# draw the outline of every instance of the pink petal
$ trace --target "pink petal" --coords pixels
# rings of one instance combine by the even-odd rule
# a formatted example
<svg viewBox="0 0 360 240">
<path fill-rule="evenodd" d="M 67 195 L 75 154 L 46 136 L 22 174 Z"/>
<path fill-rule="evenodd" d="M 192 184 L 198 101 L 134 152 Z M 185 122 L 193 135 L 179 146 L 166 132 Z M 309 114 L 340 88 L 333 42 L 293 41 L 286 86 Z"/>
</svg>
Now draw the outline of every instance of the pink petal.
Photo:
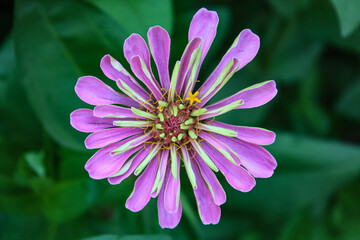
<svg viewBox="0 0 360 240">
<path fill-rule="evenodd" d="M 150 28 L 147 34 L 151 53 L 156 64 L 158 70 L 160 81 L 162 88 L 168 90 L 170 86 L 169 71 L 169 65 L 170 45 L 170 41 L 171 43 L 170 37 L 166 30 L 159 26 L 155 26 Z"/>
<path fill-rule="evenodd" d="M 124 45 L 124 50 L 123 48 L 125 58 L 126 58 L 129 64 L 131 63 L 131 59 L 135 56 L 139 56 L 145 63 L 148 69 L 151 71 L 150 58 L 150 54 L 148 48 L 144 39 L 138 34 L 133 33 L 135 34 L 132 34 L 125 40 Z"/>
<path fill-rule="evenodd" d="M 85 144 L 86 148 L 90 149 L 99 148 L 109 145 L 109 144 L 117 142 L 136 134 L 144 134 L 144 130 L 140 128 L 137 128 L 125 127 L 123 128 L 112 128 L 98 131 L 91 134 L 85 139 Z"/>
<path fill-rule="evenodd" d="M 151 144 L 146 144 L 130 161 L 131 161 L 131 165 L 129 169 L 123 174 L 115 177 L 109 177 L 108 179 L 109 183 L 113 185 L 121 183 L 122 181 L 132 174 L 132 173 L 136 168 L 144 159 L 150 152 L 151 149 L 150 148 Z"/>
<path fill-rule="evenodd" d="M 247 192 L 251 190 L 255 185 L 255 180 L 245 169 L 240 166 L 235 165 L 228 160 L 208 143 L 207 144 L 206 140 L 201 142 L 201 145 L 205 151 L 210 157 L 223 174 L 230 185 L 234 188 L 238 190 L 243 192 Z"/>
<path fill-rule="evenodd" d="M 209 133 L 205 131 L 200 131 L 198 135 L 199 136 L 207 140 L 207 141 L 210 145 L 216 149 L 220 149 L 228 153 L 233 159 L 235 164 L 239 166 L 240 166 L 240 161 L 239 157 L 234 154 L 228 146 L 220 141 L 214 137 L 213 137 L 212 133 Z M 228 161 L 230 161 L 229 159 Z"/>
<path fill-rule="evenodd" d="M 91 178 L 96 179 L 101 179 L 109 177 L 116 173 L 122 166 L 128 158 L 143 146 L 138 146 L 123 153 L 113 156 L 111 155 L 111 151 L 125 143 L 128 140 L 123 140 L 123 141 L 112 144 L 105 147 L 97 151 L 87 162 L 85 168 L 88 172 Z"/>
<path fill-rule="evenodd" d="M 240 62 L 240 64 L 237 71 L 242 68 L 255 57 L 259 49 L 260 41 L 259 37 L 248 29 L 246 29 L 241 32 L 239 36 L 236 40 L 236 45 L 232 46 L 224 56 L 219 64 L 206 81 L 201 88 L 203 92 L 207 91 L 216 80 L 221 72 L 225 67 L 233 58 L 237 58 Z M 202 107 L 206 102 L 204 101 L 197 106 Z"/>
<path fill-rule="evenodd" d="M 178 224 L 181 218 L 182 212 L 182 208 L 181 199 L 179 202 L 179 206 L 176 212 L 174 213 L 169 213 L 165 208 L 164 204 L 165 200 L 165 195 L 164 197 L 165 191 L 165 187 L 162 187 L 159 194 L 158 199 L 158 211 L 159 223 L 162 228 L 168 228 L 172 229 L 176 227 Z M 171 174 L 171 170 L 172 169 L 168 168 L 165 177 L 164 182 L 167 182 L 168 178 L 172 176 Z"/>
<path fill-rule="evenodd" d="M 271 100 L 276 96 L 277 92 L 275 81 L 274 80 L 263 83 L 257 84 L 241 91 L 232 96 L 211 105 L 205 107 L 209 111 L 215 111 L 220 108 L 230 104 L 236 101 L 243 100 L 244 104 L 235 109 L 244 109 L 257 107 L 265 104 Z M 200 119 L 204 119 L 219 115 L 217 114 L 206 113 L 202 115 L 201 114 Z"/>
<path fill-rule="evenodd" d="M 196 37 L 190 42 L 184 52 L 180 61 L 181 62 L 179 71 L 178 80 L 176 86 L 176 93 L 180 95 L 181 95 L 181 91 L 183 87 L 187 85 L 188 78 L 188 74 L 191 68 L 191 57 L 194 51 L 199 48 L 202 41 L 200 38 Z"/>
<path fill-rule="evenodd" d="M 167 182 L 165 186 L 164 201 L 165 199 L 164 205 L 167 212 L 172 213 L 176 213 L 178 209 L 179 205 L 180 197 L 180 159 L 178 159 L 177 175 L 177 179 L 174 179 L 173 175 L 171 173 L 170 175 Z M 168 171 L 171 171 L 170 167 Z"/>
<path fill-rule="evenodd" d="M 238 154 L 241 160 L 241 165 L 243 165 L 254 177 L 265 178 L 272 176 L 274 170 L 277 166 L 277 163 L 273 156 L 266 150 L 263 147 L 232 138 L 224 136 L 218 134 L 214 134 L 215 137 L 227 145 L 234 151 Z"/>
<path fill-rule="evenodd" d="M 204 104 L 209 101 L 224 85 L 224 80 L 225 82 L 227 78 L 231 77 L 231 73 L 232 75 L 237 69 L 239 67 L 240 63 L 238 59 L 234 58 L 233 60 L 234 62 L 228 73 L 217 87 L 211 91 L 210 87 L 207 91 L 205 91 L 202 89 L 200 89 L 200 98 L 202 102 L 202 105 L 206 105 Z M 201 96 L 206 96 L 204 97 Z"/>
<path fill-rule="evenodd" d="M 132 107 L 139 107 L 139 104 L 127 97 L 115 91 L 110 87 L 97 78 L 92 76 L 85 76 L 79 78 L 75 87 L 75 91 L 81 100 L 89 104 L 96 105 L 119 104 Z"/>
<path fill-rule="evenodd" d="M 123 79 L 124 77 L 129 78 L 135 83 L 137 83 L 135 79 L 129 73 L 116 59 L 112 57 L 108 54 L 109 55 L 106 55 L 101 59 L 100 66 L 104 74 L 110 79 L 116 81 L 120 79 Z"/>
<path fill-rule="evenodd" d="M 238 126 L 227 124 L 216 121 L 206 121 L 205 123 L 210 125 L 227 129 L 237 132 L 237 134 L 236 138 L 247 142 L 252 143 L 259 145 L 268 145 L 272 144 L 275 140 L 276 136 L 274 132 L 265 129 L 252 127 Z"/>
<path fill-rule="evenodd" d="M 195 159 L 198 166 L 201 174 L 204 180 L 207 184 L 210 191 L 210 187 L 212 191 L 212 196 L 215 204 L 219 206 L 226 202 L 226 196 L 225 192 L 222 187 L 212 170 L 209 167 L 201 158 L 196 152 Z"/>
<path fill-rule="evenodd" d="M 198 168 L 194 162 L 195 161 L 191 161 L 191 164 L 196 177 L 197 188 L 194 191 L 200 217 L 204 225 L 211 224 L 216 224 L 219 222 L 221 214 L 221 210 L 219 206 L 215 204 L 214 200 L 208 187 L 204 181 L 200 173 Z"/>
<path fill-rule="evenodd" d="M 165 174 L 168 161 L 169 151 L 168 149 L 162 149 L 164 150 L 160 150 L 160 163 L 158 171 L 160 172 L 160 177 L 159 184 L 157 188 L 151 195 L 151 197 L 156 198 L 154 197 L 158 196 L 159 192 L 162 187 L 163 184 L 166 186 L 166 182 L 165 185 L 164 182 Z"/>
<path fill-rule="evenodd" d="M 131 58 L 130 62 L 131 68 L 134 73 L 147 87 L 157 100 L 159 100 L 162 98 L 162 94 L 160 90 L 161 89 L 159 83 L 153 78 L 152 74 L 150 75 L 146 75 L 143 68 L 141 61 L 141 57 L 139 56 L 135 56 Z M 148 67 L 147 69 L 151 74 L 151 71 Z"/>
<path fill-rule="evenodd" d="M 156 158 L 152 160 L 141 175 L 136 181 L 135 184 L 134 189 L 131 195 L 128 199 L 127 199 L 125 207 L 134 212 L 137 212 L 143 209 L 149 201 L 151 197 L 150 194 L 151 194 L 151 190 L 155 181 L 155 179 L 159 163 Z"/>
<path fill-rule="evenodd" d="M 79 131 L 89 133 L 87 132 L 92 132 L 104 129 L 110 127 L 114 127 L 113 122 L 117 119 L 111 118 L 102 118 L 94 117 L 93 114 L 93 110 L 87 109 L 77 109 L 70 114 L 70 123 L 72 127 Z"/>
<path fill-rule="evenodd" d="M 202 39 L 202 43 L 201 47 L 202 51 L 202 55 L 200 63 L 200 67 L 215 37 L 219 20 L 217 13 L 214 11 L 209 11 L 205 8 L 201 8 L 194 16 L 190 25 L 189 30 L 188 40 L 189 42 L 196 37 L 198 37 Z"/>
<path fill-rule="evenodd" d="M 130 108 L 125 108 L 113 105 L 99 105 L 94 108 L 94 116 L 102 118 L 108 118 L 106 117 L 117 118 L 122 118 L 120 119 L 126 118 L 141 119 L 146 119 L 146 118 L 139 116 L 135 115 Z"/>
</svg>

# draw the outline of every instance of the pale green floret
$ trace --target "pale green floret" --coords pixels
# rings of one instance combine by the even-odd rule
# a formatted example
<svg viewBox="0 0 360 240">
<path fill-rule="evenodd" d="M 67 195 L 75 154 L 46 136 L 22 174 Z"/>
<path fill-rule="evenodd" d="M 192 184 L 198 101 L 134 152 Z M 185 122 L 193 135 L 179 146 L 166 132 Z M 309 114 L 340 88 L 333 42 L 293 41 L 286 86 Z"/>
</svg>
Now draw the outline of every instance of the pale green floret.
<svg viewBox="0 0 360 240">
<path fill-rule="evenodd" d="M 171 111 L 176 118 L 178 114 L 178 108 L 177 107 L 173 105 L 172 107 L 171 105 Z"/>
<path fill-rule="evenodd" d="M 184 136 L 183 132 L 182 134 L 181 132 L 178 136 L 178 140 L 181 141 L 181 140 Z"/>
<path fill-rule="evenodd" d="M 193 139 L 197 139 L 198 136 L 196 134 L 193 130 L 189 130 L 188 132 L 189 136 Z"/>
<path fill-rule="evenodd" d="M 156 123 L 158 124 L 155 124 L 155 128 L 158 129 L 163 130 L 163 128 L 161 124 L 160 123 Z"/>
<path fill-rule="evenodd" d="M 161 133 L 159 136 L 159 137 L 164 138 L 166 136 L 165 133 Z"/>
<path fill-rule="evenodd" d="M 183 104 L 179 104 L 179 109 L 184 109 L 184 105 Z"/>
<path fill-rule="evenodd" d="M 115 121 L 112 123 L 116 126 L 123 127 L 145 127 L 149 124 L 148 123 L 147 121 L 124 121 L 118 120 L 120 121 Z"/>
<path fill-rule="evenodd" d="M 166 102 L 162 101 L 158 101 L 159 106 L 163 107 L 164 108 L 168 107 L 169 104 Z"/>
<path fill-rule="evenodd" d="M 178 158 L 177 160 L 176 146 L 173 146 L 170 150 L 171 164 L 171 168 L 172 174 L 175 180 L 176 178 L 177 180 L 177 172 L 178 162 L 177 164 Z"/>
<path fill-rule="evenodd" d="M 193 189 L 197 189 L 196 177 L 191 165 L 190 161 L 190 157 L 188 151 L 186 149 L 182 148 L 181 147 L 182 152 L 183 160 L 185 168 L 186 171 L 190 182 L 193 188 Z"/>
<path fill-rule="evenodd" d="M 161 113 L 159 113 L 158 116 L 161 122 L 162 122 L 166 119 L 164 119 L 164 115 Z"/>
<path fill-rule="evenodd" d="M 180 68 L 180 61 L 177 61 L 174 67 L 173 72 L 171 78 L 169 93 L 169 101 L 173 101 L 174 100 L 176 88 L 178 77 L 179 72 Z"/>
<path fill-rule="evenodd" d="M 198 141 L 192 141 L 192 143 L 194 147 L 197 152 L 205 162 L 213 171 L 218 172 L 218 168 L 216 166 L 210 158 L 202 148 L 197 142 Z"/>
<path fill-rule="evenodd" d="M 132 107 L 131 109 L 134 114 L 140 116 L 150 119 L 154 120 L 158 117 L 156 115 L 140 110 L 136 108 Z"/>
<path fill-rule="evenodd" d="M 237 136 L 237 132 L 233 130 L 228 129 L 215 126 L 214 126 L 207 124 L 200 123 L 200 127 L 204 130 L 220 134 L 226 136 L 232 137 L 236 137 Z"/>
<path fill-rule="evenodd" d="M 192 111 L 190 115 L 195 117 L 198 116 L 199 116 L 205 113 L 206 111 L 207 113 L 207 109 L 203 108 L 199 109 Z"/>
<path fill-rule="evenodd" d="M 174 136 L 171 138 L 172 142 L 176 142 L 178 139 Z"/>
<path fill-rule="evenodd" d="M 142 172 L 142 171 L 155 156 L 158 152 L 160 148 L 160 145 L 156 145 L 149 153 L 145 158 L 138 166 L 135 170 L 134 173 L 136 176 L 140 173 Z"/>
<path fill-rule="evenodd" d="M 191 125 L 194 121 L 194 119 L 192 118 L 188 118 L 190 119 L 186 120 L 184 124 L 187 125 Z"/>
<path fill-rule="evenodd" d="M 180 123 L 180 129 L 184 130 L 188 130 L 190 127 L 191 126 L 187 126 L 182 123 L 181 125 Z"/>
</svg>

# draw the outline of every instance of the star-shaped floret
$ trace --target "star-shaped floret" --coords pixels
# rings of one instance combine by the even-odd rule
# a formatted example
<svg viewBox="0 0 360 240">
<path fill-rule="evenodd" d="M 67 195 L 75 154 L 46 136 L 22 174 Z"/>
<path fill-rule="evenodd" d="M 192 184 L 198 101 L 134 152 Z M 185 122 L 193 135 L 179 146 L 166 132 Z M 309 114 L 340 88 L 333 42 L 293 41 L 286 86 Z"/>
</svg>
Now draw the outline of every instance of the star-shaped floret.
<svg viewBox="0 0 360 240">
<path fill-rule="evenodd" d="M 185 98 L 185 100 L 189 100 L 190 101 L 190 105 L 191 105 L 195 102 L 201 103 L 201 100 L 196 97 L 199 93 L 197 90 L 193 95 L 190 90 L 189 92 L 187 92 L 189 93 L 189 97 Z"/>
</svg>

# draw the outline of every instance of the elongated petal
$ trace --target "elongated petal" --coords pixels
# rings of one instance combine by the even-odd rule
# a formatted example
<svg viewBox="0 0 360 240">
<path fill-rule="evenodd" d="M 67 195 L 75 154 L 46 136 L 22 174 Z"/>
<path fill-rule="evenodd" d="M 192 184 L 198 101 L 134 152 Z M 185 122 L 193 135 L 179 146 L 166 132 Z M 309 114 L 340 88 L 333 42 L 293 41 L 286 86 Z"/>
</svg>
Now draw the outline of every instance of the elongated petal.
<svg viewBox="0 0 360 240">
<path fill-rule="evenodd" d="M 135 116 L 131 109 L 129 108 L 125 108 L 113 105 L 99 105 L 94 108 L 94 113 L 93 111 L 94 116 L 102 118 L 132 118 L 137 119 L 135 118 L 146 119 L 144 118 L 139 116 Z"/>
<path fill-rule="evenodd" d="M 201 105 L 204 105 L 226 84 L 237 70 L 240 64 L 239 60 L 235 58 L 233 58 L 229 63 L 223 70 L 219 75 L 215 82 L 214 82 L 212 86 L 205 91 L 201 89 L 200 88 L 201 94 L 200 100 L 202 101 Z"/>
<path fill-rule="evenodd" d="M 201 45 L 202 40 L 200 38 L 196 37 L 187 45 L 187 46 L 184 52 L 180 61 L 180 70 L 179 70 L 177 82 L 176 87 L 176 93 L 180 95 L 182 95 L 181 91 L 183 87 L 187 85 L 187 77 L 193 63 L 194 62 Z"/>
<path fill-rule="evenodd" d="M 101 179 L 109 177 L 116 173 L 120 169 L 124 163 L 130 156 L 141 148 L 141 146 L 136 147 L 119 155 L 113 156 L 110 153 L 112 150 L 128 140 L 123 140 L 123 141 L 109 145 L 97 151 L 86 163 L 85 168 L 88 172 L 91 178 L 96 179 Z"/>
<path fill-rule="evenodd" d="M 131 68 L 134 73 L 147 87 L 157 100 L 161 100 L 162 94 L 160 90 L 161 88 L 159 84 L 154 78 L 152 75 L 150 68 L 147 67 L 145 63 L 140 56 L 136 56 L 132 57 L 130 62 Z"/>
<path fill-rule="evenodd" d="M 150 98 L 150 94 L 141 87 L 134 83 L 129 79 L 124 78 L 123 80 L 118 80 L 117 82 L 117 86 L 128 96 L 134 100 L 142 106 L 146 107 L 149 111 L 153 109 L 153 105 L 149 102 Z"/>
<path fill-rule="evenodd" d="M 193 160 L 191 164 L 195 174 L 196 178 L 196 182 L 198 187 L 194 190 L 194 192 L 196 199 L 199 214 L 202 221 L 204 225 L 212 224 L 216 224 L 219 222 L 221 214 L 221 210 L 219 206 L 215 204 L 211 193 L 208 187 L 202 177 L 199 171 L 198 166 L 197 167 Z"/>
<path fill-rule="evenodd" d="M 144 130 L 137 128 L 125 127 L 127 128 L 112 128 L 98 131 L 91 134 L 85 139 L 85 145 L 87 149 L 100 148 L 109 145 L 109 144 L 117 142 L 134 135 L 137 134 L 144 134 Z"/>
<path fill-rule="evenodd" d="M 206 121 L 206 124 L 234 131 L 237 133 L 235 137 L 241 140 L 259 145 L 267 145 L 272 144 L 275 140 L 276 136 L 274 132 L 264 129 L 260 128 L 241 126 L 236 126 L 219 122 L 217 121 Z M 220 132 L 216 132 L 219 134 L 223 135 L 225 135 Z"/>
<path fill-rule="evenodd" d="M 122 105 L 134 107 L 139 107 L 139 104 L 127 97 L 115 91 L 110 87 L 97 78 L 92 76 L 85 76 L 79 78 L 75 87 L 75 91 L 81 100 L 89 104 L 94 105 L 120 104 Z"/>
<path fill-rule="evenodd" d="M 89 132 L 93 132 L 104 129 L 110 127 L 114 127 L 113 122 L 113 121 L 117 119 L 111 118 L 99 118 L 94 116 L 93 114 L 93 110 L 87 109 L 77 109 L 70 114 L 70 123 L 72 127 L 79 131 L 89 133 Z"/>
<path fill-rule="evenodd" d="M 158 70 L 160 81 L 162 88 L 168 90 L 170 86 L 169 69 L 170 44 L 171 42 L 170 37 L 166 30 L 159 26 L 155 26 L 150 28 L 147 34 L 151 53 L 156 64 Z"/>
<path fill-rule="evenodd" d="M 114 185 L 120 183 L 125 179 L 132 174 L 135 169 L 145 157 L 149 154 L 150 150 L 150 144 L 146 144 L 137 154 L 126 162 L 117 172 L 110 176 L 108 178 L 109 183 Z"/>
<path fill-rule="evenodd" d="M 241 160 L 241 165 L 243 165 L 254 177 L 265 178 L 272 176 L 274 170 L 277 166 L 276 160 L 274 158 L 267 150 L 260 146 L 235 139 L 219 135 L 220 134 L 214 134 L 215 137 L 227 145 L 234 151 L 238 154 Z"/>
<path fill-rule="evenodd" d="M 219 20 L 217 13 L 214 11 L 209 11 L 205 8 L 201 8 L 194 16 L 190 25 L 188 38 L 189 42 L 196 37 L 197 37 L 201 38 L 203 43 L 202 42 L 201 48 L 203 53 L 201 58 L 200 67 L 215 37 Z"/>
<path fill-rule="evenodd" d="M 240 166 L 241 159 L 240 161 L 240 159 L 233 150 L 232 150 L 225 144 L 214 137 L 213 136 L 213 135 L 208 133 L 204 131 L 199 132 L 199 136 L 205 139 L 206 139 L 207 142 L 219 152 L 229 161 L 238 166 Z"/>
<path fill-rule="evenodd" d="M 260 44 L 259 37 L 248 29 L 246 29 L 241 32 L 225 55 L 224 56 L 219 64 L 206 81 L 201 88 L 203 91 L 207 91 L 217 79 L 219 75 L 230 61 L 234 58 L 238 59 L 240 63 L 239 68 L 238 66 L 237 71 L 242 68 L 255 57 L 258 51 Z M 205 102 L 198 105 L 201 108 L 205 103 Z"/>
<path fill-rule="evenodd" d="M 100 66 L 104 74 L 110 79 L 115 81 L 126 78 L 131 80 L 136 85 L 140 86 L 138 83 L 128 71 L 114 58 L 112 57 L 108 54 L 109 55 L 106 55 L 101 59 Z"/>
<path fill-rule="evenodd" d="M 176 213 L 178 209 L 180 200 L 180 172 L 179 174 L 180 168 L 180 160 L 178 157 L 177 166 L 177 176 L 176 180 L 172 174 L 171 174 L 167 182 L 165 187 L 164 200 L 164 205 L 167 212 L 172 213 Z"/>
<path fill-rule="evenodd" d="M 178 224 L 181 218 L 182 214 L 182 208 L 181 199 L 179 202 L 179 206 L 176 212 L 174 213 L 169 213 L 165 208 L 164 201 L 165 203 L 165 189 L 166 188 L 162 187 L 159 194 L 158 199 L 158 211 L 159 223 L 162 228 L 175 228 Z M 168 178 L 172 177 L 171 174 L 171 170 L 168 166 L 165 176 L 164 182 L 167 182 Z"/>
<path fill-rule="evenodd" d="M 240 166 L 236 166 L 229 161 L 215 149 L 214 149 L 206 140 L 202 142 L 202 146 L 205 151 L 208 155 L 212 157 L 212 159 L 217 166 L 223 174 L 230 185 L 234 188 L 238 190 L 243 192 L 247 192 L 251 190 L 255 185 L 255 180 L 245 169 Z"/>
<path fill-rule="evenodd" d="M 240 101 L 242 103 L 234 109 L 244 109 L 257 107 L 267 103 L 276 96 L 277 92 L 275 81 L 272 80 L 254 85 L 241 91 L 236 94 L 207 107 L 208 112 L 200 116 L 200 119 L 204 119 L 212 117 L 218 115 L 215 110 L 228 106 L 232 105 L 236 102 Z"/>
<path fill-rule="evenodd" d="M 215 204 L 219 206 L 226 202 L 226 194 L 218 180 L 213 172 L 201 158 L 196 152 L 195 154 L 195 159 L 198 166 L 201 174 L 209 189 L 212 195 Z"/>
<path fill-rule="evenodd" d="M 162 149 L 164 150 L 160 150 L 160 163 L 157 175 L 156 180 L 153 187 L 151 197 L 155 198 L 159 193 L 161 188 L 162 188 L 165 176 L 168 160 L 169 154 L 169 150 L 167 149 Z"/>
<path fill-rule="evenodd" d="M 135 34 L 132 34 L 125 40 L 124 45 L 124 55 L 130 65 L 131 59 L 135 56 L 139 56 L 145 63 L 148 69 L 151 70 L 150 59 L 150 54 L 146 43 L 144 39 L 138 34 L 133 33 Z"/>
<path fill-rule="evenodd" d="M 150 193 L 151 195 L 151 189 L 154 183 L 159 163 L 158 161 L 154 160 L 155 161 L 151 161 L 145 170 L 137 180 L 136 180 L 133 192 L 127 200 L 125 207 L 134 212 L 138 212 L 144 208 L 151 198 Z"/>
</svg>

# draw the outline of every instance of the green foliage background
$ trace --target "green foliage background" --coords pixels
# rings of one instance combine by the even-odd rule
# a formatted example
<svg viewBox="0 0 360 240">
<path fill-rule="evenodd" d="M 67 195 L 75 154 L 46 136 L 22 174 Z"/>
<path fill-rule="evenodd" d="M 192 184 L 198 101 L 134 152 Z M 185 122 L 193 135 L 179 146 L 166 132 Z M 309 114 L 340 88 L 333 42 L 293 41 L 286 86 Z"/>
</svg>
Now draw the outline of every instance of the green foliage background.
<svg viewBox="0 0 360 240">
<path fill-rule="evenodd" d="M 347 240 L 360 239 L 360 123 L 360 0 L 260 0 L 256 1 L 216 0 L 176 1 L 166 0 L 46 0 L 1 1 L 0 99 L 0 239 L 76 239 L 99 240 L 184 239 L 239 239 L 244 240 L 277 239 L 281 240 L 314 239 Z M 146 38 L 147 28 L 159 24 L 168 30 L 172 38 L 171 66 L 179 59 L 186 44 L 188 27 L 194 13 L 202 7 L 217 11 L 220 18 L 217 37 L 204 63 L 200 77 L 201 82 L 210 73 L 240 31 L 247 27 L 260 36 L 261 46 L 258 56 L 242 70 L 238 72 L 214 100 L 223 98 L 247 86 L 270 79 L 276 79 L 279 93 L 271 103 L 257 109 L 233 111 L 218 119 L 231 124 L 265 127 L 278 133 L 276 142 L 268 148 L 278 161 L 278 167 L 271 179 L 258 179 L 256 187 L 249 193 L 236 192 L 220 177 L 227 194 L 227 201 L 222 207 L 222 219 L 216 226 L 203 226 L 197 214 L 194 198 L 185 175 L 182 182 L 183 217 L 176 230 L 162 230 L 158 225 L 156 200 L 152 200 L 144 210 L 138 213 L 133 213 L 124 208 L 124 204 L 133 187 L 133 178 L 117 186 L 110 186 L 106 180 L 98 181 L 89 178 L 83 166 L 92 153 L 82 145 L 86 135 L 73 130 L 69 123 L 69 112 L 81 107 L 88 107 L 75 96 L 74 86 L 79 76 L 94 75 L 111 84 L 100 71 L 99 62 L 102 56 L 109 53 L 128 67 L 122 53 L 123 42 L 134 31 Z"/>
</svg>

